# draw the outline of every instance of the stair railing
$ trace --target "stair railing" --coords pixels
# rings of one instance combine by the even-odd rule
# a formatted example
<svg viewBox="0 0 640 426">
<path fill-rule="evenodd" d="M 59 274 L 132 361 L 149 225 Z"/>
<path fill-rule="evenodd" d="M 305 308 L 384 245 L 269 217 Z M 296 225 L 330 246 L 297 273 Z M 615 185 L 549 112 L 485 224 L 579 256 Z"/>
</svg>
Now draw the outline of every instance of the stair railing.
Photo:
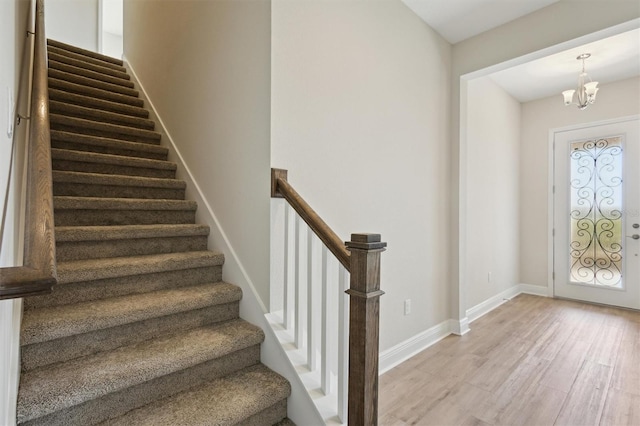
<svg viewBox="0 0 640 426">
<path fill-rule="evenodd" d="M 0 299 L 18 298 L 50 293 L 52 288 L 57 282 L 53 210 L 51 157 L 46 43 L 44 17 L 44 0 L 37 0 L 35 16 L 35 34 L 30 33 L 35 37 L 33 52 L 33 72 L 31 86 L 27 160 L 25 236 L 23 266 L 0 268 Z"/>
<path fill-rule="evenodd" d="M 327 293 L 327 250 L 333 254 L 339 263 L 339 286 L 349 297 L 338 297 L 338 380 L 337 410 L 339 419 L 344 422 L 346 417 L 349 425 L 377 425 L 378 411 L 379 308 L 379 297 L 385 293 L 380 290 L 380 257 L 386 246 L 379 234 L 351 234 L 351 240 L 344 243 L 295 190 L 287 180 L 287 171 L 282 169 L 272 169 L 271 198 L 284 198 L 298 215 L 295 219 L 294 256 L 289 255 L 289 215 L 285 212 L 285 263 L 283 301 L 283 325 L 285 329 L 292 329 L 294 333 L 294 343 L 297 348 L 306 347 L 307 366 L 311 371 L 319 364 L 322 391 L 326 394 L 331 386 L 330 360 L 333 355 L 327 346 L 329 322 L 336 320 L 329 315 L 328 301 L 332 295 Z M 323 244 L 322 251 L 322 291 L 314 291 L 312 284 L 312 244 L 311 233 L 315 234 Z M 307 288 L 301 288 L 299 277 L 299 243 L 300 227 L 299 218 L 308 224 L 307 249 Z M 290 257 L 294 258 L 294 280 L 289 277 L 287 262 Z M 320 341 L 320 363 L 317 359 L 315 341 Z M 306 305 L 301 310 L 301 293 L 306 296 Z M 321 293 L 320 300 L 313 300 L 316 293 Z M 348 359 L 346 355 L 347 329 L 348 333 Z M 320 321 L 319 329 L 313 326 L 314 321 Z M 321 309 L 319 318 L 312 314 Z M 349 274 L 349 289 L 345 287 Z M 293 308 L 289 299 L 293 299 Z M 320 334 L 319 339 L 313 334 Z"/>
</svg>

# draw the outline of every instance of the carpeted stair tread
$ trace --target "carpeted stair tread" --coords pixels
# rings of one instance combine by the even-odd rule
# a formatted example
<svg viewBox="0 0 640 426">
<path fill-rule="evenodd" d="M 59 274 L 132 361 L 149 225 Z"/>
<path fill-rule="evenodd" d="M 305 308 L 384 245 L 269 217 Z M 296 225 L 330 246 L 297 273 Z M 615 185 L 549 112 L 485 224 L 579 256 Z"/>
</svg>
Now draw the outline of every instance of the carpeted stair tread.
<svg viewBox="0 0 640 426">
<path fill-rule="evenodd" d="M 184 189 L 187 185 L 184 181 L 173 179 L 152 178 L 146 177 L 102 174 L 52 170 L 52 176 L 54 184 L 64 182 L 80 183 L 90 185 L 132 186 L 152 188 Z"/>
<path fill-rule="evenodd" d="M 65 242 L 95 240 L 105 241 L 127 239 L 142 239 L 162 237 L 203 236 L 208 236 L 210 231 L 208 225 L 192 224 L 167 224 L 163 225 L 134 225 L 112 226 L 75 226 L 55 227 L 56 242 Z"/>
<path fill-rule="evenodd" d="M 131 425 L 144 426 L 201 425 L 272 424 L 271 419 L 262 417 L 260 423 L 244 422 L 249 418 L 257 415 L 290 395 L 291 389 L 289 383 L 279 375 L 261 364 L 240 371 L 189 390 L 132 411 L 118 418 L 105 422 L 103 426 L 126 426 Z M 281 417 L 274 422 L 281 421 Z"/>
<path fill-rule="evenodd" d="M 134 83 L 130 80 L 101 73 L 56 61 L 50 58 L 49 57 L 48 65 L 50 69 L 54 69 L 81 76 L 114 84 L 133 89 L 135 87 Z"/>
<path fill-rule="evenodd" d="M 131 167 L 135 167 L 175 171 L 177 167 L 176 163 L 165 161 L 142 158 L 89 152 L 60 149 L 52 148 L 52 160 L 67 160 L 88 163 L 97 163 L 111 165 L 119 165 Z"/>
<path fill-rule="evenodd" d="M 145 341 L 134 345 L 122 347 L 118 349 L 39 369 L 32 370 L 22 374 L 17 409 L 19 422 L 29 420 L 91 400 L 133 386 L 227 355 L 262 342 L 265 337 L 261 329 L 241 320 L 235 320 L 222 325 L 202 327 L 162 338 Z"/>
<path fill-rule="evenodd" d="M 145 105 L 142 99 L 135 97 L 107 91 L 78 84 L 50 77 L 48 79 L 48 84 L 50 88 L 61 90 L 68 92 L 115 102 L 142 108 Z"/>
<path fill-rule="evenodd" d="M 79 61 L 97 66 L 114 70 L 119 72 L 126 73 L 126 69 L 123 65 L 119 65 L 111 62 L 100 59 L 95 58 L 84 54 L 85 53 L 76 53 L 72 51 L 66 49 L 51 45 L 47 47 L 47 52 L 54 53 L 60 55 Z"/>
<path fill-rule="evenodd" d="M 149 112 L 145 109 L 140 107 L 92 97 L 53 88 L 49 87 L 49 96 L 51 100 L 54 100 L 92 108 L 99 110 L 113 112 L 120 114 L 134 116 L 134 117 L 149 118 Z"/>
<path fill-rule="evenodd" d="M 193 252 L 171 253 L 113 258 L 78 260 L 58 263 L 58 283 L 62 284 L 127 276 L 188 269 L 193 268 L 223 265 L 224 257 L 221 253 L 210 251 L 197 251 Z"/>
<path fill-rule="evenodd" d="M 286 419 L 282 419 L 281 421 L 274 425 L 272 426 L 296 426 L 296 424 L 288 418 L 284 418 Z"/>
<path fill-rule="evenodd" d="M 123 325 L 216 305 L 240 301 L 242 294 L 240 288 L 234 285 L 225 283 L 210 283 L 200 285 L 104 299 L 81 303 L 40 308 L 28 310 L 23 319 L 21 334 L 21 345 L 28 345 L 101 330 Z"/>
<path fill-rule="evenodd" d="M 149 130 L 91 120 L 52 113 L 49 114 L 51 127 L 55 130 L 65 130 L 72 129 L 75 133 L 88 134 L 96 136 L 107 136 L 111 138 L 143 143 L 160 144 L 161 134 L 157 132 Z"/>
<path fill-rule="evenodd" d="M 154 160 L 166 161 L 168 154 L 168 148 L 152 144 L 136 142 L 125 141 L 109 138 L 55 130 L 51 130 L 51 139 L 53 148 L 62 150 L 84 152 L 94 152 L 98 154 L 105 154 L 117 156 L 146 158 Z"/>
<path fill-rule="evenodd" d="M 155 123 L 151 120 L 112 112 L 99 110 L 69 103 L 52 100 L 49 103 L 51 113 L 87 119 L 96 121 L 133 127 L 152 131 L 155 127 Z"/>
<path fill-rule="evenodd" d="M 129 96 L 138 97 L 139 93 L 137 90 L 119 85 L 110 83 L 76 74 L 70 73 L 60 70 L 49 68 L 48 71 L 48 77 L 66 81 L 80 85 L 118 93 Z"/>
<path fill-rule="evenodd" d="M 123 67 L 123 60 L 109 56 L 88 50 L 84 49 L 71 45 L 55 40 L 51 39 L 47 39 L 47 45 L 59 48 L 67 51 L 86 56 L 106 62 L 110 62 L 110 63 Z"/>
<path fill-rule="evenodd" d="M 48 49 L 48 59 L 53 60 L 57 62 L 66 64 L 96 72 L 118 78 L 123 79 L 130 80 L 130 77 L 127 73 L 107 67 L 93 64 L 85 61 L 73 58 L 64 54 L 64 51 L 60 50 L 56 50 Z"/>
</svg>

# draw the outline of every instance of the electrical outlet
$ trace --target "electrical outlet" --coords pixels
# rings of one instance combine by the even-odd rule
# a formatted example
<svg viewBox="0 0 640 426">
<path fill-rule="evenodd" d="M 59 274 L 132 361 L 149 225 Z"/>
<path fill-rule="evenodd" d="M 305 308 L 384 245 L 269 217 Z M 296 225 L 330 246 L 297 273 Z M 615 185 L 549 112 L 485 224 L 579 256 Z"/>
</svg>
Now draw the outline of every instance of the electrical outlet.
<svg viewBox="0 0 640 426">
<path fill-rule="evenodd" d="M 404 315 L 409 315 L 411 312 L 411 299 L 406 299 L 404 302 Z"/>
<path fill-rule="evenodd" d="M 488 283 L 491 283 L 492 281 L 492 273 L 490 272 L 489 271 L 487 277 Z"/>
</svg>

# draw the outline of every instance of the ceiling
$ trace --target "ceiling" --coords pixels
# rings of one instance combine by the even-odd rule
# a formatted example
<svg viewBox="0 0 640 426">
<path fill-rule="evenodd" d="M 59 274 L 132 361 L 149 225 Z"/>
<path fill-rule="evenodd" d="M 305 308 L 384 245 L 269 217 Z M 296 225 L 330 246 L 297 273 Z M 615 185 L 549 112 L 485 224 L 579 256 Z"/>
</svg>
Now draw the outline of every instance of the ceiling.
<svg viewBox="0 0 640 426">
<path fill-rule="evenodd" d="M 454 44 L 496 27 L 559 1 L 560 0 L 401 0 L 413 11 L 450 43 Z"/>
<path fill-rule="evenodd" d="M 630 31 L 580 46 L 498 72 L 489 76 L 521 103 L 555 95 L 577 86 L 577 77 L 581 70 L 581 61 L 576 60 L 577 56 L 583 53 L 591 53 L 591 57 L 586 61 L 586 70 L 592 80 L 604 84 L 640 75 L 640 29 Z M 451 44 L 455 44 L 559 1 L 560 0 L 401 0 L 411 9 Z"/>
<path fill-rule="evenodd" d="M 591 57 L 585 61 L 586 72 L 592 80 L 604 84 L 640 75 L 640 28 L 590 43 L 501 71 L 491 74 L 492 79 L 521 103 L 554 95 L 560 100 L 562 91 L 576 88 L 578 75 L 581 71 L 582 63 L 575 58 L 582 53 L 591 53 Z"/>
</svg>

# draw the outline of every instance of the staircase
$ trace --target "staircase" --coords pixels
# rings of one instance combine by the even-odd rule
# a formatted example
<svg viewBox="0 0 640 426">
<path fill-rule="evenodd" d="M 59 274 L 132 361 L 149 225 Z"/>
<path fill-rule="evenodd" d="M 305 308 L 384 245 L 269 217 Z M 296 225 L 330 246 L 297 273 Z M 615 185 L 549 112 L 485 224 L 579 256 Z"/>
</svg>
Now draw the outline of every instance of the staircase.
<svg viewBox="0 0 640 426">
<path fill-rule="evenodd" d="M 239 318 L 240 288 L 222 281 L 223 254 L 207 250 L 208 227 L 195 224 L 196 203 L 185 200 L 185 182 L 175 179 L 176 165 L 167 160 L 168 150 L 160 145 L 160 138 L 121 61 L 50 40 L 48 44 L 50 107 L 55 230 L 59 283 L 52 294 L 25 299 L 21 336 L 22 367 L 16 420 L 22 425 L 257 425 L 292 424 L 287 418 L 288 382 L 260 363 L 260 345 L 265 337 L 261 329 Z"/>
</svg>

